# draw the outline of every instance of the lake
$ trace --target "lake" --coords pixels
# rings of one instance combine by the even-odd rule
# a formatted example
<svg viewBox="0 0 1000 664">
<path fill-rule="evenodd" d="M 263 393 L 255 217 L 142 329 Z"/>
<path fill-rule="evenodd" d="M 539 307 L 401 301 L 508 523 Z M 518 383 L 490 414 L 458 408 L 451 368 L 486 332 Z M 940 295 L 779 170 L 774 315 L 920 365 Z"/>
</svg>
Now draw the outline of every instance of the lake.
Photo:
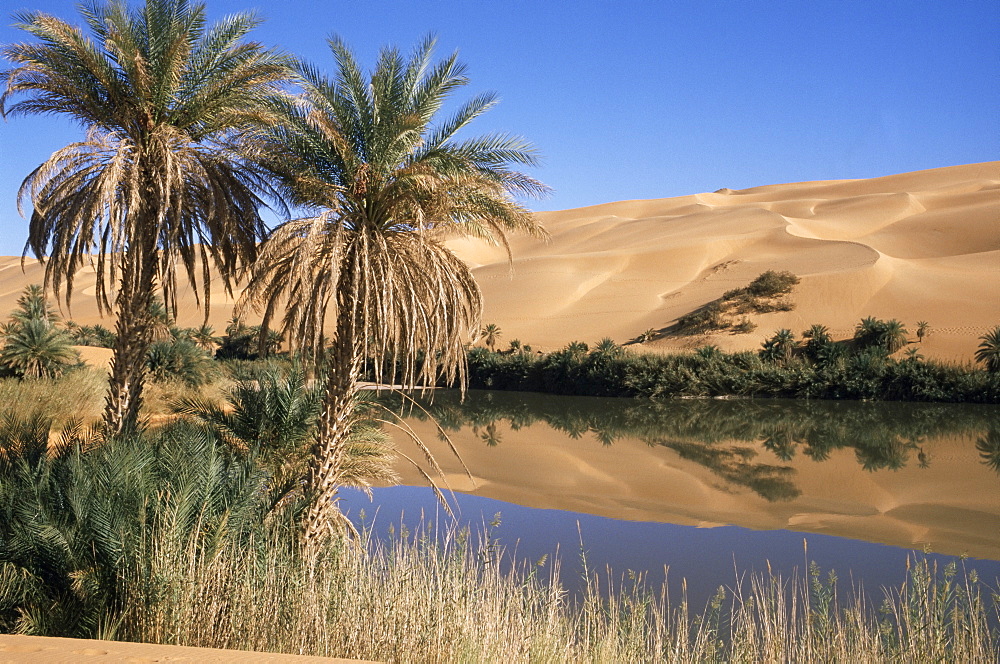
<svg viewBox="0 0 1000 664">
<path fill-rule="evenodd" d="M 641 571 L 654 584 L 662 582 L 666 565 L 673 591 L 684 577 L 692 603 L 701 607 L 718 585 L 734 585 L 739 574 L 775 569 L 786 574 L 803 570 L 808 559 L 837 572 L 847 589 L 859 582 L 869 591 L 903 582 L 907 557 L 925 551 L 942 564 L 960 555 L 985 578 L 1000 580 L 1000 407 L 941 404 L 822 402 L 767 400 L 685 400 L 658 402 L 471 390 L 463 401 L 457 392 L 440 391 L 407 414 L 405 422 L 431 448 L 441 468 L 460 522 L 489 533 L 505 550 L 531 562 L 560 550 L 563 582 L 572 589 L 581 583 L 580 551 L 585 551 L 588 568 L 603 573 L 610 567 L 617 578 Z M 375 489 L 373 504 L 361 493 L 345 491 L 342 506 L 351 518 L 380 534 L 445 515 L 417 471 L 400 465 L 404 486 Z M 415 460 L 422 455 L 399 435 L 399 448 Z M 461 454 L 461 462 L 452 454 L 438 426 Z M 487 527 L 499 512 L 499 526 Z"/>
</svg>

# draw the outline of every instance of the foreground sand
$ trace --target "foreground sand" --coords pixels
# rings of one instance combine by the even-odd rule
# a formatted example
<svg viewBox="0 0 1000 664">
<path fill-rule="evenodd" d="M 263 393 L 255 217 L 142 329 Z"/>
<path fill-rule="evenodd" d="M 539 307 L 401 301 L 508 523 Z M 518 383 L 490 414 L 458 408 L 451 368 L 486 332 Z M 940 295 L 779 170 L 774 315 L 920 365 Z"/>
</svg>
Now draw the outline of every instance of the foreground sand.
<svg viewBox="0 0 1000 664">
<path fill-rule="evenodd" d="M 163 662 L 179 663 L 236 664 L 244 662 L 255 664 L 278 664 L 343 663 L 360 661 L 319 657 L 246 652 L 215 649 L 61 638 L 20 636 L 0 634 L 0 664 L 15 663 L 61 664 L 127 662 L 135 664 Z"/>
<path fill-rule="evenodd" d="M 727 349 L 755 348 L 777 328 L 787 327 L 799 334 L 814 322 L 827 325 L 838 338 L 850 336 L 856 323 L 864 316 L 901 319 L 913 333 L 918 320 L 930 322 L 932 333 L 919 348 L 924 356 L 970 362 L 981 335 L 1000 322 L 1000 161 L 927 170 L 873 179 L 771 185 L 739 191 L 727 190 L 660 200 L 628 201 L 538 215 L 553 237 L 548 243 L 518 237 L 513 243 L 513 272 L 503 251 L 467 240 L 453 241 L 453 249 L 473 266 L 485 299 L 484 322 L 498 323 L 503 332 L 502 345 L 515 338 L 542 350 L 558 348 L 573 340 L 592 342 L 607 336 L 623 344 L 649 328 L 659 330 L 732 288 L 742 287 L 766 269 L 789 270 L 803 278 L 794 295 L 795 311 L 753 316 L 758 328 L 753 334 L 668 338 L 645 345 L 652 350 L 715 344 Z M 0 312 L 11 310 L 24 285 L 42 282 L 42 269 L 34 262 L 0 257 Z M 73 293 L 72 318 L 81 324 L 103 322 L 96 309 L 93 271 L 78 274 Z M 232 303 L 219 285 L 213 289 L 212 325 L 220 331 L 232 314 Z M 181 298 L 181 325 L 199 325 L 202 319 L 189 292 Z"/>
</svg>

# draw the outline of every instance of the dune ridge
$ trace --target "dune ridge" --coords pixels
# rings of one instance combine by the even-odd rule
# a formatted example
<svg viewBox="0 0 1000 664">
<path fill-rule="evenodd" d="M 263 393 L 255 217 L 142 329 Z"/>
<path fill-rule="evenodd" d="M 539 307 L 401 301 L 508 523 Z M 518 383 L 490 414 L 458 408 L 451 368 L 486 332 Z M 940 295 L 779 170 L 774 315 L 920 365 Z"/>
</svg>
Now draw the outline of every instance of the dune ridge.
<svg viewBox="0 0 1000 664">
<path fill-rule="evenodd" d="M 450 247 L 471 266 L 485 297 L 484 323 L 497 323 L 503 331 L 502 345 L 515 338 L 540 350 L 554 350 L 573 340 L 592 342 L 607 336 L 623 344 L 648 329 L 667 330 L 679 317 L 719 297 L 724 291 L 742 286 L 765 270 L 790 270 L 802 279 L 793 296 L 795 310 L 751 316 L 759 328 L 751 334 L 661 338 L 643 347 L 654 351 L 693 348 L 710 342 L 728 350 L 754 349 L 777 329 L 787 327 L 799 334 L 813 323 L 826 324 L 837 338 L 849 337 L 861 317 L 898 318 L 913 332 L 917 321 L 927 321 L 933 330 L 920 347 L 923 356 L 962 362 L 970 362 L 980 335 L 1000 323 L 1000 161 L 918 171 L 870 179 L 774 184 L 736 191 L 728 189 L 664 199 L 623 201 L 537 215 L 552 235 L 549 242 L 513 237 L 511 265 L 504 250 L 467 239 L 450 240 Z M 42 269 L 36 260 L 5 257 L 0 259 L 0 311 L 10 311 L 25 285 L 43 281 Z M 92 268 L 76 276 L 71 310 L 62 311 L 80 324 L 113 323 L 97 315 Z M 231 316 L 233 302 L 219 283 L 213 283 L 210 323 L 219 331 Z M 182 291 L 179 324 L 199 325 L 203 318 L 190 291 Z"/>
</svg>

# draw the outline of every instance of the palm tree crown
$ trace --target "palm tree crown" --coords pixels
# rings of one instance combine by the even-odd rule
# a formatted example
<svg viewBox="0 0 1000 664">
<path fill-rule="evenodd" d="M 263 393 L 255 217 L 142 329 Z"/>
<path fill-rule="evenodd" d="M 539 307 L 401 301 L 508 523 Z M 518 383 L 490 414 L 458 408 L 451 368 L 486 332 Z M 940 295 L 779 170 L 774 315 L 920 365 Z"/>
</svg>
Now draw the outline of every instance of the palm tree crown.
<svg viewBox="0 0 1000 664">
<path fill-rule="evenodd" d="M 443 240 L 460 233 L 506 246 L 506 232 L 519 231 L 541 236 L 542 230 L 511 194 L 537 195 L 547 190 L 539 182 L 510 168 L 510 164 L 535 165 L 535 151 L 522 139 L 499 135 L 460 140 L 455 135 L 496 103 L 494 95 L 480 95 L 461 107 L 453 117 L 434 123 L 435 117 L 448 95 L 468 81 L 454 54 L 436 65 L 431 62 L 434 39 L 424 40 L 408 61 L 395 49 L 384 49 L 372 74 L 366 78 L 346 44 L 333 38 L 330 43 L 338 67 L 332 80 L 311 66 L 301 65 L 303 100 L 275 99 L 274 105 L 284 122 L 258 134 L 254 147 L 259 161 L 282 178 L 286 195 L 297 204 L 317 211 L 316 215 L 279 226 L 266 243 L 244 298 L 244 306 L 260 306 L 268 323 L 283 302 L 286 313 L 283 322 L 294 348 L 319 348 L 328 308 L 351 307 L 368 354 L 412 358 L 422 350 L 441 359 L 427 363 L 418 375 L 409 363 L 405 383 L 430 378 L 438 368 L 462 367 L 463 343 L 477 332 L 481 296 L 468 268 L 443 245 Z"/>
<path fill-rule="evenodd" d="M 0 115 L 57 113 L 71 117 L 89 130 L 86 139 L 58 150 L 24 180 L 18 201 L 32 206 L 27 247 L 46 263 L 45 280 L 57 294 L 65 287 L 68 305 L 75 273 L 88 262 L 96 263 L 98 307 L 118 314 L 118 336 L 105 421 L 113 431 L 137 415 L 142 386 L 143 355 L 149 343 L 148 302 L 158 284 L 169 307 L 175 311 L 178 270 L 209 305 L 209 263 L 214 263 L 227 289 L 239 263 L 252 259 L 263 228 L 258 212 L 267 183 L 256 170 L 239 163 L 229 145 L 235 135 L 259 120 L 262 97 L 274 93 L 289 71 L 286 57 L 243 39 L 258 21 L 251 15 L 238 13 L 208 28 L 203 5 L 180 0 L 149 0 L 133 11 L 122 0 L 82 3 L 80 10 L 90 34 L 55 17 L 37 12 L 18 14 L 18 26 L 39 41 L 7 45 L 1 52 L 14 67 L 0 74 Z"/>
<path fill-rule="evenodd" d="M 979 338 L 981 342 L 978 347 L 975 354 L 976 361 L 983 363 L 988 371 L 993 372 L 1000 372 L 1000 326 L 997 326 Z"/>
</svg>

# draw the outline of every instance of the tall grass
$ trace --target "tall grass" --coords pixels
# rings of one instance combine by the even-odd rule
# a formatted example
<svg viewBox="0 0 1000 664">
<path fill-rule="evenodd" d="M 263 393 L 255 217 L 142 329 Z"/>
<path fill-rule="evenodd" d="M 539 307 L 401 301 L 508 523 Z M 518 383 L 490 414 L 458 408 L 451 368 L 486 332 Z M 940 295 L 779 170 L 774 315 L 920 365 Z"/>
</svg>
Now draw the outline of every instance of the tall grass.
<svg viewBox="0 0 1000 664">
<path fill-rule="evenodd" d="M 24 418 L 40 415 L 52 420 L 57 428 L 72 420 L 81 420 L 87 424 L 100 420 L 107 383 L 107 372 L 98 369 L 82 368 L 67 373 L 59 378 L 47 378 L 24 380 L 13 378 L 0 378 L 0 405 L 5 408 L 15 408 Z"/>
<path fill-rule="evenodd" d="M 357 545 L 340 543 L 307 560 L 286 541 L 262 541 L 247 549 L 229 548 L 206 558 L 193 543 L 183 550 L 157 545 L 151 553 L 157 560 L 152 577 L 161 583 L 123 626 L 121 636 L 140 641 L 407 662 L 474 661 L 478 662 L 565 661 L 620 662 L 750 662 L 821 661 L 994 662 L 999 654 L 997 632 L 990 632 L 990 615 L 997 621 L 995 599 L 973 573 L 959 572 L 953 565 L 944 570 L 914 557 L 906 583 L 888 591 L 877 609 L 859 590 L 844 602 L 837 596 L 835 578 L 823 579 L 815 566 L 806 578 L 764 574 L 720 590 L 707 607 L 691 607 L 683 596 L 672 602 L 666 591 L 649 589 L 639 580 L 622 585 L 593 574 L 581 596 L 572 597 L 559 582 L 558 561 L 550 568 L 506 564 L 488 538 L 469 537 L 467 531 L 447 530 L 379 542 L 366 534 Z"/>
</svg>

